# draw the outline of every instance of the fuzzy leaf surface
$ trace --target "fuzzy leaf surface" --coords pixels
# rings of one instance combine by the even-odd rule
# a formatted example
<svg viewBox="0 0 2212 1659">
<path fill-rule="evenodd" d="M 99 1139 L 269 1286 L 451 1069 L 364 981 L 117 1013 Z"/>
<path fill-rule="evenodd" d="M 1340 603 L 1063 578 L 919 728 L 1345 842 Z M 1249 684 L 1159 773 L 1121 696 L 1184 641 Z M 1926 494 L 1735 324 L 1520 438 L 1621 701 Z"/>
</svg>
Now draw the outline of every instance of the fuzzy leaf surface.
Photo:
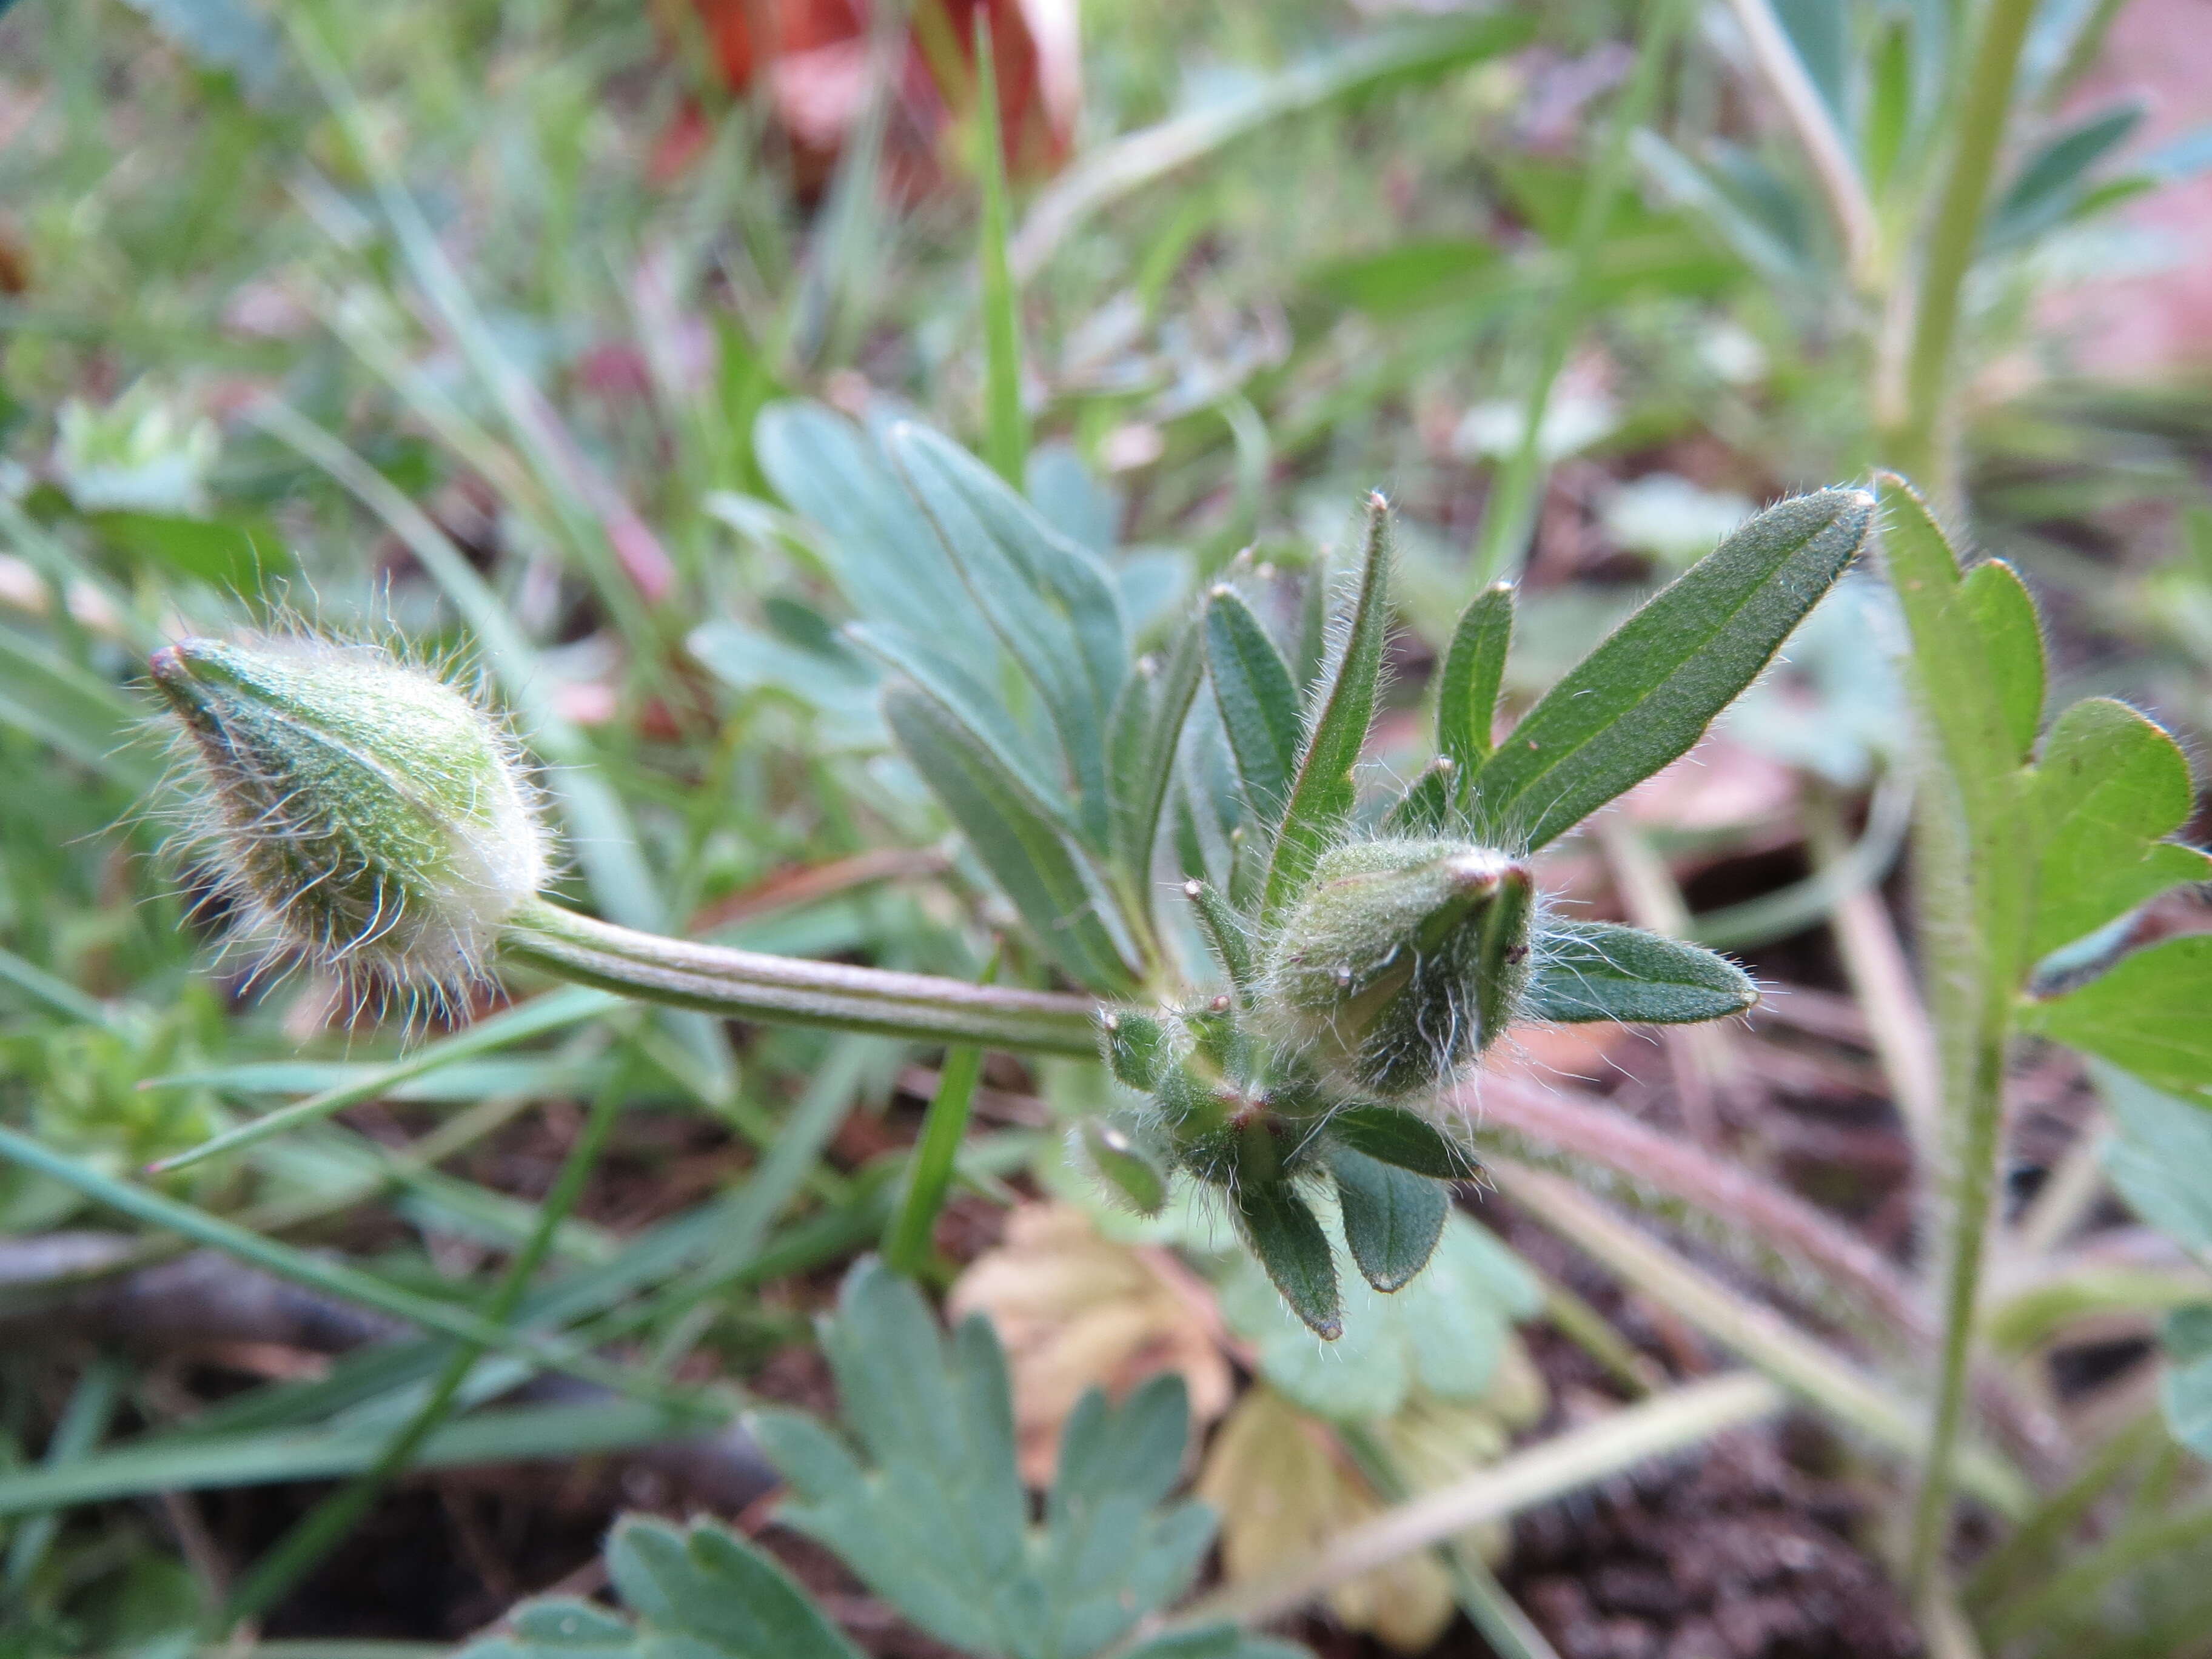
<svg viewBox="0 0 2212 1659">
<path fill-rule="evenodd" d="M 2014 569 L 2002 560 L 1990 559 L 1973 566 L 1960 583 L 1960 603 L 1983 640 L 2004 729 L 2010 741 L 2013 763 L 2024 763 L 2030 756 L 2041 727 L 2045 690 L 2045 647 L 2034 603 Z"/>
<path fill-rule="evenodd" d="M 2212 878 L 2212 860 L 2197 849 L 2166 842 L 2194 811 L 2195 793 L 2186 758 L 2172 738 L 2148 717 L 2117 700 L 2097 698 L 2077 702 L 2061 714 L 2046 742 L 2028 794 L 2039 850 L 2039 878 L 2028 949 L 2036 958 L 2081 938 L 2174 884 Z"/>
<path fill-rule="evenodd" d="M 1696 1023 L 1737 1015 L 1757 1005 L 1758 991 L 1750 978 L 1727 959 L 1697 945 L 1624 925 L 1595 921 L 1553 921 L 1545 925 L 1534 944 L 1534 965 L 1520 1017 L 1560 1023 L 1615 1022 L 1659 1024 Z"/>
<path fill-rule="evenodd" d="M 2212 933 L 2172 938 L 2128 956 L 2107 973 L 2084 986 L 2050 1000 L 2022 1004 L 2021 1027 L 2107 1060 L 2153 1086 L 2212 1107 Z"/>
<path fill-rule="evenodd" d="M 1334 1139 L 1369 1158 L 1437 1180 L 1467 1180 L 1480 1173 L 1480 1166 L 1475 1153 L 1425 1117 L 1402 1109 L 1378 1104 L 1357 1104 L 1331 1113 L 1327 1129 Z"/>
<path fill-rule="evenodd" d="M 1335 1181 L 1347 1247 L 1364 1279 L 1376 1291 L 1389 1294 L 1403 1288 L 1427 1265 L 1437 1246 L 1450 1206 L 1449 1189 L 1442 1183 L 1339 1145 L 1329 1149 L 1328 1163 Z"/>
<path fill-rule="evenodd" d="M 895 684 L 884 696 L 885 717 L 901 749 L 974 847 L 978 856 L 1049 952 L 1079 981 L 1103 994 L 1127 991 L 1136 982 L 1130 949 L 1105 919 L 1115 913 L 1082 852 L 1030 799 L 1029 792 L 962 723 L 919 690 Z"/>
<path fill-rule="evenodd" d="M 1188 1415 L 1180 1378 L 1160 1378 L 1114 1409 L 1095 1393 L 1079 1406 L 1064 1431 L 1060 1465 L 1042 1534 L 1032 1534 L 1018 1472 L 1006 1363 L 988 1322 L 978 1316 L 946 1340 L 914 1286 L 868 1258 L 849 1273 L 823 1343 L 838 1385 L 842 1419 L 859 1448 L 804 1413 L 779 1410 L 761 1414 L 757 1432 L 794 1492 L 782 1518 L 836 1551 L 861 1579 L 931 1636 L 973 1652 L 1021 1659 L 1081 1659 L 1115 1641 L 1188 1583 L 1212 1540 L 1212 1516 L 1201 1504 L 1160 1505 L 1180 1469 Z"/>
<path fill-rule="evenodd" d="M 1457 624 L 1440 671 L 1437 725 L 1437 752 L 1454 760 L 1462 780 L 1472 778 L 1492 751 L 1493 723 L 1510 643 L 1515 612 L 1515 592 L 1510 584 L 1498 583 L 1488 588 L 1468 605 Z"/>
<path fill-rule="evenodd" d="M 1733 532 L 1716 550 L 1650 600 L 1547 694 L 1482 766 L 1471 786 L 1480 820 L 1533 848 L 1540 847 L 1692 748 L 1713 719 L 1753 680 L 1861 548 L 1873 520 L 1873 499 L 1860 490 L 1829 489 L 1778 503 Z"/>
<path fill-rule="evenodd" d="M 1181 736 L 1204 673 L 1203 619 L 1194 618 L 1184 627 L 1152 675 L 1135 670 L 1113 711 L 1109 740 L 1112 786 L 1112 834 L 1115 855 L 1127 879 L 1141 890 L 1149 886 L 1159 827 L 1167 805 Z M 1152 683 L 1140 692 L 1133 689 L 1147 679 Z"/>
<path fill-rule="evenodd" d="M 1280 913 L 1300 891 L 1337 827 L 1352 811 L 1356 800 L 1352 775 L 1371 720 L 1384 658 L 1389 613 L 1389 549 L 1388 507 L 1378 495 L 1370 501 L 1360 580 L 1344 641 L 1319 698 L 1276 840 L 1262 894 L 1261 915 L 1270 918 Z"/>
<path fill-rule="evenodd" d="M 1469 1216 L 1449 1212 L 1436 1250 L 1424 1271 L 1395 1293 L 1381 1294 L 1359 1278 L 1345 1285 L 1345 1334 L 1326 1346 L 1287 1309 L 1258 1263 L 1241 1255 L 1219 1276 L 1222 1313 L 1237 1334 L 1251 1343 L 1266 1379 L 1304 1409 L 1339 1421 L 1365 1421 L 1391 1417 L 1418 1391 L 1446 1401 L 1474 1401 L 1487 1392 L 1514 1323 L 1533 1317 L 1542 1305 L 1538 1285 L 1517 1256 Z"/>
<path fill-rule="evenodd" d="M 1288 665 L 1247 605 L 1231 588 L 1221 587 L 1207 598 L 1204 622 L 1207 671 L 1248 800 L 1261 822 L 1272 822 L 1283 808 L 1297 761 L 1302 727 L 1297 693 Z"/>
<path fill-rule="evenodd" d="M 1332 1245 L 1306 1200 L 1285 1181 L 1247 1180 L 1236 1192 L 1236 1205 L 1240 1231 L 1287 1306 L 1312 1334 L 1328 1342 L 1343 1334 L 1342 1308 Z"/>
</svg>

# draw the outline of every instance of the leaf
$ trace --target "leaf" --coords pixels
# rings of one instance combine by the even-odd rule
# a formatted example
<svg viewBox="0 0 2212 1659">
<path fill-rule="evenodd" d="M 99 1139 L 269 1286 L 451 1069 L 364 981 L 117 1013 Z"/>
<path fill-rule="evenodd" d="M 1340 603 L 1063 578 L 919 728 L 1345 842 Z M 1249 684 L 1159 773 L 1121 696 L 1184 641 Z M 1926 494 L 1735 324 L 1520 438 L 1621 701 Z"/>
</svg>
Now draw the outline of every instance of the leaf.
<svg viewBox="0 0 2212 1659">
<path fill-rule="evenodd" d="M 1973 566 L 1961 582 L 1960 597 L 1963 610 L 1983 639 L 2005 729 L 2012 741 L 2014 764 L 2027 762 L 2041 730 L 2045 688 L 2045 648 L 2035 605 L 2014 569 L 2002 560 L 1990 559 Z"/>
<path fill-rule="evenodd" d="M 1262 895 L 1261 915 L 1269 920 L 1279 915 L 1303 888 L 1320 855 L 1355 803 L 1352 769 L 1358 762 L 1372 716 L 1387 639 L 1389 607 L 1389 505 L 1379 494 L 1369 497 L 1364 550 L 1359 586 L 1342 648 L 1324 674 L 1325 681 L 1274 845 Z"/>
<path fill-rule="evenodd" d="M 823 550 L 840 588 L 858 616 L 896 626 L 910 638 L 922 640 L 988 682 L 1001 654 L 994 636 L 970 599 L 956 566 L 914 509 L 913 500 L 875 447 L 852 422 L 817 404 L 786 400 L 767 405 L 754 422 L 753 443 L 761 471 L 784 501 L 824 532 Z"/>
<path fill-rule="evenodd" d="M 737 1659 L 858 1659 L 858 1651 L 775 1563 L 726 1528 L 711 1522 L 697 1523 L 686 1533 L 656 1519 L 630 1516 L 618 1523 L 606 1549 L 609 1574 L 625 1602 L 653 1633 L 685 1636 L 714 1655 Z"/>
<path fill-rule="evenodd" d="M 892 427 L 886 443 L 890 453 L 979 608 L 1038 690 L 1059 737 L 1065 768 L 1074 787 L 1077 818 L 1102 848 L 1109 832 L 1103 761 L 1108 720 L 1131 665 L 1118 592 L 1097 556 L 1053 529 L 1023 497 L 965 451 L 924 427 L 902 421 Z"/>
<path fill-rule="evenodd" d="M 2131 137 L 2148 112 L 2144 105 L 2130 100 L 2089 116 L 2057 133 L 2030 156 L 1993 208 L 1983 234 L 1984 252 L 2016 246 L 2063 221 L 2082 198 L 2087 172 Z"/>
<path fill-rule="evenodd" d="M 2186 758 L 2172 738 L 2148 717 L 2117 700 L 2097 698 L 2075 702 L 2058 717 L 2045 744 L 2027 795 L 2039 854 L 2039 884 L 2029 940 L 2030 957 L 2037 958 L 2083 937 L 2174 884 L 2212 878 L 2212 861 L 2203 852 L 2166 841 L 2195 811 L 2195 793 Z"/>
<path fill-rule="evenodd" d="M 1344 1286 L 1344 1335 L 1324 1346 L 1285 1305 L 1259 1263 L 1240 1252 L 1218 1277 L 1222 1316 L 1252 1346 L 1262 1375 L 1304 1408 L 1339 1421 L 1364 1421 L 1390 1417 L 1419 1394 L 1451 1401 L 1474 1401 L 1491 1390 L 1514 1322 L 1533 1317 L 1543 1304 L 1535 1280 L 1516 1255 L 1472 1218 L 1454 1210 L 1447 1214 L 1439 1243 L 1425 1269 L 1395 1294 L 1378 1293 L 1361 1277 Z"/>
<path fill-rule="evenodd" d="M 1830 489 L 1785 501 L 1760 514 L 1641 608 L 1544 696 L 1474 777 L 1473 794 L 1480 819 L 1540 848 L 1692 747 L 1712 719 L 1749 684 L 1861 548 L 1872 521 L 1874 499 L 1861 490 Z"/>
<path fill-rule="evenodd" d="M 2212 1253 L 2212 1111 L 2154 1088 L 2116 1068 L 2100 1065 L 2092 1067 L 2098 1087 L 2118 1131 L 2102 1146 L 2101 1161 L 2114 1186 L 2139 1218 L 2191 1252 Z"/>
<path fill-rule="evenodd" d="M 569 1598 L 550 1598 L 518 1605 L 508 1615 L 516 1639 L 511 1644 L 498 1644 L 497 1651 L 533 1655 L 560 1655 L 565 1659 L 617 1659 L 635 1652 L 635 1632 L 626 1621 L 591 1603 Z M 474 1645 L 462 1651 L 465 1656 L 486 1650 Z"/>
<path fill-rule="evenodd" d="M 129 0 L 129 3 L 162 34 L 204 68 L 231 72 L 248 101 L 261 106 L 270 99 L 282 79 L 286 62 L 282 39 L 266 15 L 246 0 Z"/>
<path fill-rule="evenodd" d="M 1449 1188 L 1439 1182 L 1365 1156 L 1346 1145 L 1331 1147 L 1328 1160 L 1335 1181 L 1347 1246 L 1363 1276 L 1376 1291 L 1389 1293 L 1403 1288 L 1427 1265 L 1437 1245 L 1450 1205 Z"/>
<path fill-rule="evenodd" d="M 1261 820 L 1273 822 L 1285 803 L 1302 736 L 1297 693 L 1288 665 L 1245 603 L 1230 586 L 1216 586 L 1208 597 L 1203 617 L 1208 673 L 1248 800 Z"/>
<path fill-rule="evenodd" d="M 2175 1310 L 2166 1316 L 2161 1336 L 2169 1362 L 2160 1395 L 2167 1423 L 2175 1438 L 2203 1457 L 2212 1458 L 2212 1304 Z"/>
<path fill-rule="evenodd" d="M 1427 1119 L 1402 1109 L 1376 1104 L 1359 1104 L 1342 1108 L 1328 1115 L 1326 1129 L 1335 1139 L 1373 1159 L 1438 1180 L 1471 1179 L 1480 1172 L 1477 1156 Z"/>
<path fill-rule="evenodd" d="M 1108 920 L 1115 912 L 1079 850 L 1071 846 L 1055 824 L 1030 805 L 1026 792 L 964 728 L 921 692 L 896 685 L 884 696 L 885 716 L 901 748 L 975 848 L 985 866 L 1032 927 L 1040 943 L 1079 982 L 1103 993 L 1127 992 L 1135 984 L 1134 954 Z"/>
<path fill-rule="evenodd" d="M 1073 830 L 1066 790 L 1048 776 L 1034 749 L 998 696 L 976 678 L 970 667 L 910 636 L 900 628 L 860 623 L 848 629 L 849 638 L 909 680 L 989 754 L 1038 814 Z"/>
<path fill-rule="evenodd" d="M 1448 756 L 1439 756 L 1423 769 L 1387 814 L 1384 823 L 1385 833 L 1418 838 L 1442 836 L 1454 823 L 1455 798 L 1464 774 Z"/>
<path fill-rule="evenodd" d="M 1848 9 L 1833 0 L 1771 0 L 1773 15 L 1834 121 L 1846 129 L 1851 118 L 1849 100 L 1849 75 L 1853 61 Z"/>
<path fill-rule="evenodd" d="M 793 1490 L 780 1517 L 835 1550 L 862 1580 L 930 1635 L 972 1651 L 1029 1659 L 1078 1659 L 1115 1640 L 1188 1583 L 1212 1538 L 1212 1517 L 1200 1506 L 1158 1507 L 1181 1464 L 1188 1420 L 1181 1379 L 1160 1378 L 1115 1410 L 1094 1395 L 1069 1421 L 1042 1539 L 1030 1539 L 1025 1496 L 1015 1466 L 1014 1425 L 1005 1359 L 988 1321 L 970 1317 L 948 1344 L 916 1290 L 870 1258 L 849 1273 L 823 1339 L 847 1422 L 863 1455 L 812 1419 L 783 1409 L 760 1413 L 756 1432 Z"/>
<path fill-rule="evenodd" d="M 1339 1338 L 1344 1328 L 1332 1246 L 1309 1205 L 1286 1181 L 1248 1179 L 1235 1194 L 1239 1231 L 1284 1301 L 1312 1333 L 1328 1342 Z"/>
<path fill-rule="evenodd" d="M 1166 1633 L 1125 1651 L 1121 1659 L 1311 1659 L 1309 1649 L 1245 1632 L 1233 1624 L 1218 1624 Z"/>
<path fill-rule="evenodd" d="M 1606 922 L 1553 920 L 1542 924 L 1532 945 L 1534 968 L 1517 1018 L 1559 1023 L 1616 1022 L 1649 1024 L 1687 1024 L 1730 1017 L 1756 1006 L 1759 995 L 1752 980 L 1727 959 L 1698 946 L 1637 928 Z"/>
<path fill-rule="evenodd" d="M 1513 628 L 1516 594 L 1510 583 L 1498 583 L 1471 601 L 1456 626 L 1440 672 L 1437 724 L 1437 752 L 1454 760 L 1462 780 L 1471 780 L 1492 753 L 1493 724 Z"/>
<path fill-rule="evenodd" d="M 2057 999 L 2024 1003 L 2019 1019 L 2022 1029 L 2068 1044 L 2108 1061 L 2157 1088 L 2212 1103 L 2212 933 L 2172 938 L 2129 956 L 2102 976 Z"/>
<path fill-rule="evenodd" d="M 1164 663 L 1155 669 L 1141 660 L 1135 667 L 1109 720 L 1109 763 L 1112 797 L 1112 842 L 1115 858 L 1128 879 L 1142 890 L 1149 890 L 1154 853 L 1182 731 L 1204 672 L 1203 618 L 1193 617 L 1182 631 Z"/>
</svg>

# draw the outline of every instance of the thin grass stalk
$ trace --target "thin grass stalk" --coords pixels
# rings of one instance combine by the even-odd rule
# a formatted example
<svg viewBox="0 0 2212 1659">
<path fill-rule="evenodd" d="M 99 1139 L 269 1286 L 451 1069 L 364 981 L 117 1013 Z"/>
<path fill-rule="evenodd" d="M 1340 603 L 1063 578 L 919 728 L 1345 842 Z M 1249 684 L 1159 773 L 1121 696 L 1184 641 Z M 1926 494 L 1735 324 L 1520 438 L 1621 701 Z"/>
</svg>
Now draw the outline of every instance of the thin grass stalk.
<svg viewBox="0 0 2212 1659">
<path fill-rule="evenodd" d="M 382 1449 L 370 1467 L 322 1501 L 274 1544 L 231 1594 L 223 1616 L 233 1628 L 256 1620 L 278 1604 L 349 1535 L 448 1416 L 465 1382 L 486 1350 L 484 1345 L 465 1340 L 456 1344 L 421 1407 Z M 631 1069 L 629 1044 L 623 1042 L 611 1073 L 595 1096 L 589 1113 L 539 1211 L 533 1230 L 495 1288 L 483 1316 L 501 1329 L 510 1328 L 518 1307 L 598 1163 L 614 1121 L 627 1097 Z"/>
<path fill-rule="evenodd" d="M 1632 138 L 1651 117 L 1675 38 L 1688 9 L 1685 0 L 1652 0 L 1645 8 L 1631 80 L 1616 101 L 1595 157 L 1585 175 L 1572 240 L 1569 276 L 1545 317 L 1535 373 L 1524 407 L 1521 441 L 1512 455 L 1493 477 L 1477 532 L 1471 565 L 1477 588 L 1511 576 L 1524 556 L 1547 470 L 1541 446 L 1542 428 L 1554 386 L 1588 312 L 1592 283 L 1615 204 L 1628 178 Z"/>
</svg>

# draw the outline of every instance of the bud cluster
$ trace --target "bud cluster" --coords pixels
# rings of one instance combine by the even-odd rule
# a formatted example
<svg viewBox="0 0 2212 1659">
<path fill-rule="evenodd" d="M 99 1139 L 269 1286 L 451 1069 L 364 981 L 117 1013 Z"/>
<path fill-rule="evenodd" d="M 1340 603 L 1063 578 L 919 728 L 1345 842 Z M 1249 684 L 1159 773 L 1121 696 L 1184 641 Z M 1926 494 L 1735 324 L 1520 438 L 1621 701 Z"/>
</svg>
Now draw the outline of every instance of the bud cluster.
<svg viewBox="0 0 2212 1659">
<path fill-rule="evenodd" d="M 202 781 L 201 842 L 250 938 L 344 972 L 370 988 L 450 989 L 479 975 L 505 921 L 546 882 L 550 854 L 533 789 L 505 728 L 460 689 L 377 647 L 302 639 L 263 639 L 246 645 L 190 637 L 154 653 L 150 673 L 179 722 Z"/>
</svg>

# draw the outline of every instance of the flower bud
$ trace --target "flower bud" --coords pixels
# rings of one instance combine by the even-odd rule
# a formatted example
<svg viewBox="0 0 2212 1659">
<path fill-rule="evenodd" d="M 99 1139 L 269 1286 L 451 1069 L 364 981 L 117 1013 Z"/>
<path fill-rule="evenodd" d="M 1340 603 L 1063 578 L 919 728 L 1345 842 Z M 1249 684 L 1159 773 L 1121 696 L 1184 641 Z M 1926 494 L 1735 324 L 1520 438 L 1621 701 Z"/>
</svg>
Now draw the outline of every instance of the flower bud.
<svg viewBox="0 0 2212 1659">
<path fill-rule="evenodd" d="M 1344 846 L 1325 855 L 1274 941 L 1263 977 L 1261 1001 L 1275 1035 L 1341 1085 L 1384 1097 L 1401 1096 L 1444 1083 L 1509 1024 L 1527 975 L 1532 888 L 1527 866 L 1505 852 L 1454 842 L 1387 838 Z"/>
<path fill-rule="evenodd" d="M 479 973 L 504 921 L 543 885 L 548 872 L 547 840 L 513 743 L 495 719 L 453 686 L 375 647 L 282 639 L 239 644 L 188 638 L 153 654 L 151 675 L 181 722 L 206 787 L 205 838 L 231 896 L 253 928 L 318 960 L 394 986 L 450 987 Z"/>
</svg>

